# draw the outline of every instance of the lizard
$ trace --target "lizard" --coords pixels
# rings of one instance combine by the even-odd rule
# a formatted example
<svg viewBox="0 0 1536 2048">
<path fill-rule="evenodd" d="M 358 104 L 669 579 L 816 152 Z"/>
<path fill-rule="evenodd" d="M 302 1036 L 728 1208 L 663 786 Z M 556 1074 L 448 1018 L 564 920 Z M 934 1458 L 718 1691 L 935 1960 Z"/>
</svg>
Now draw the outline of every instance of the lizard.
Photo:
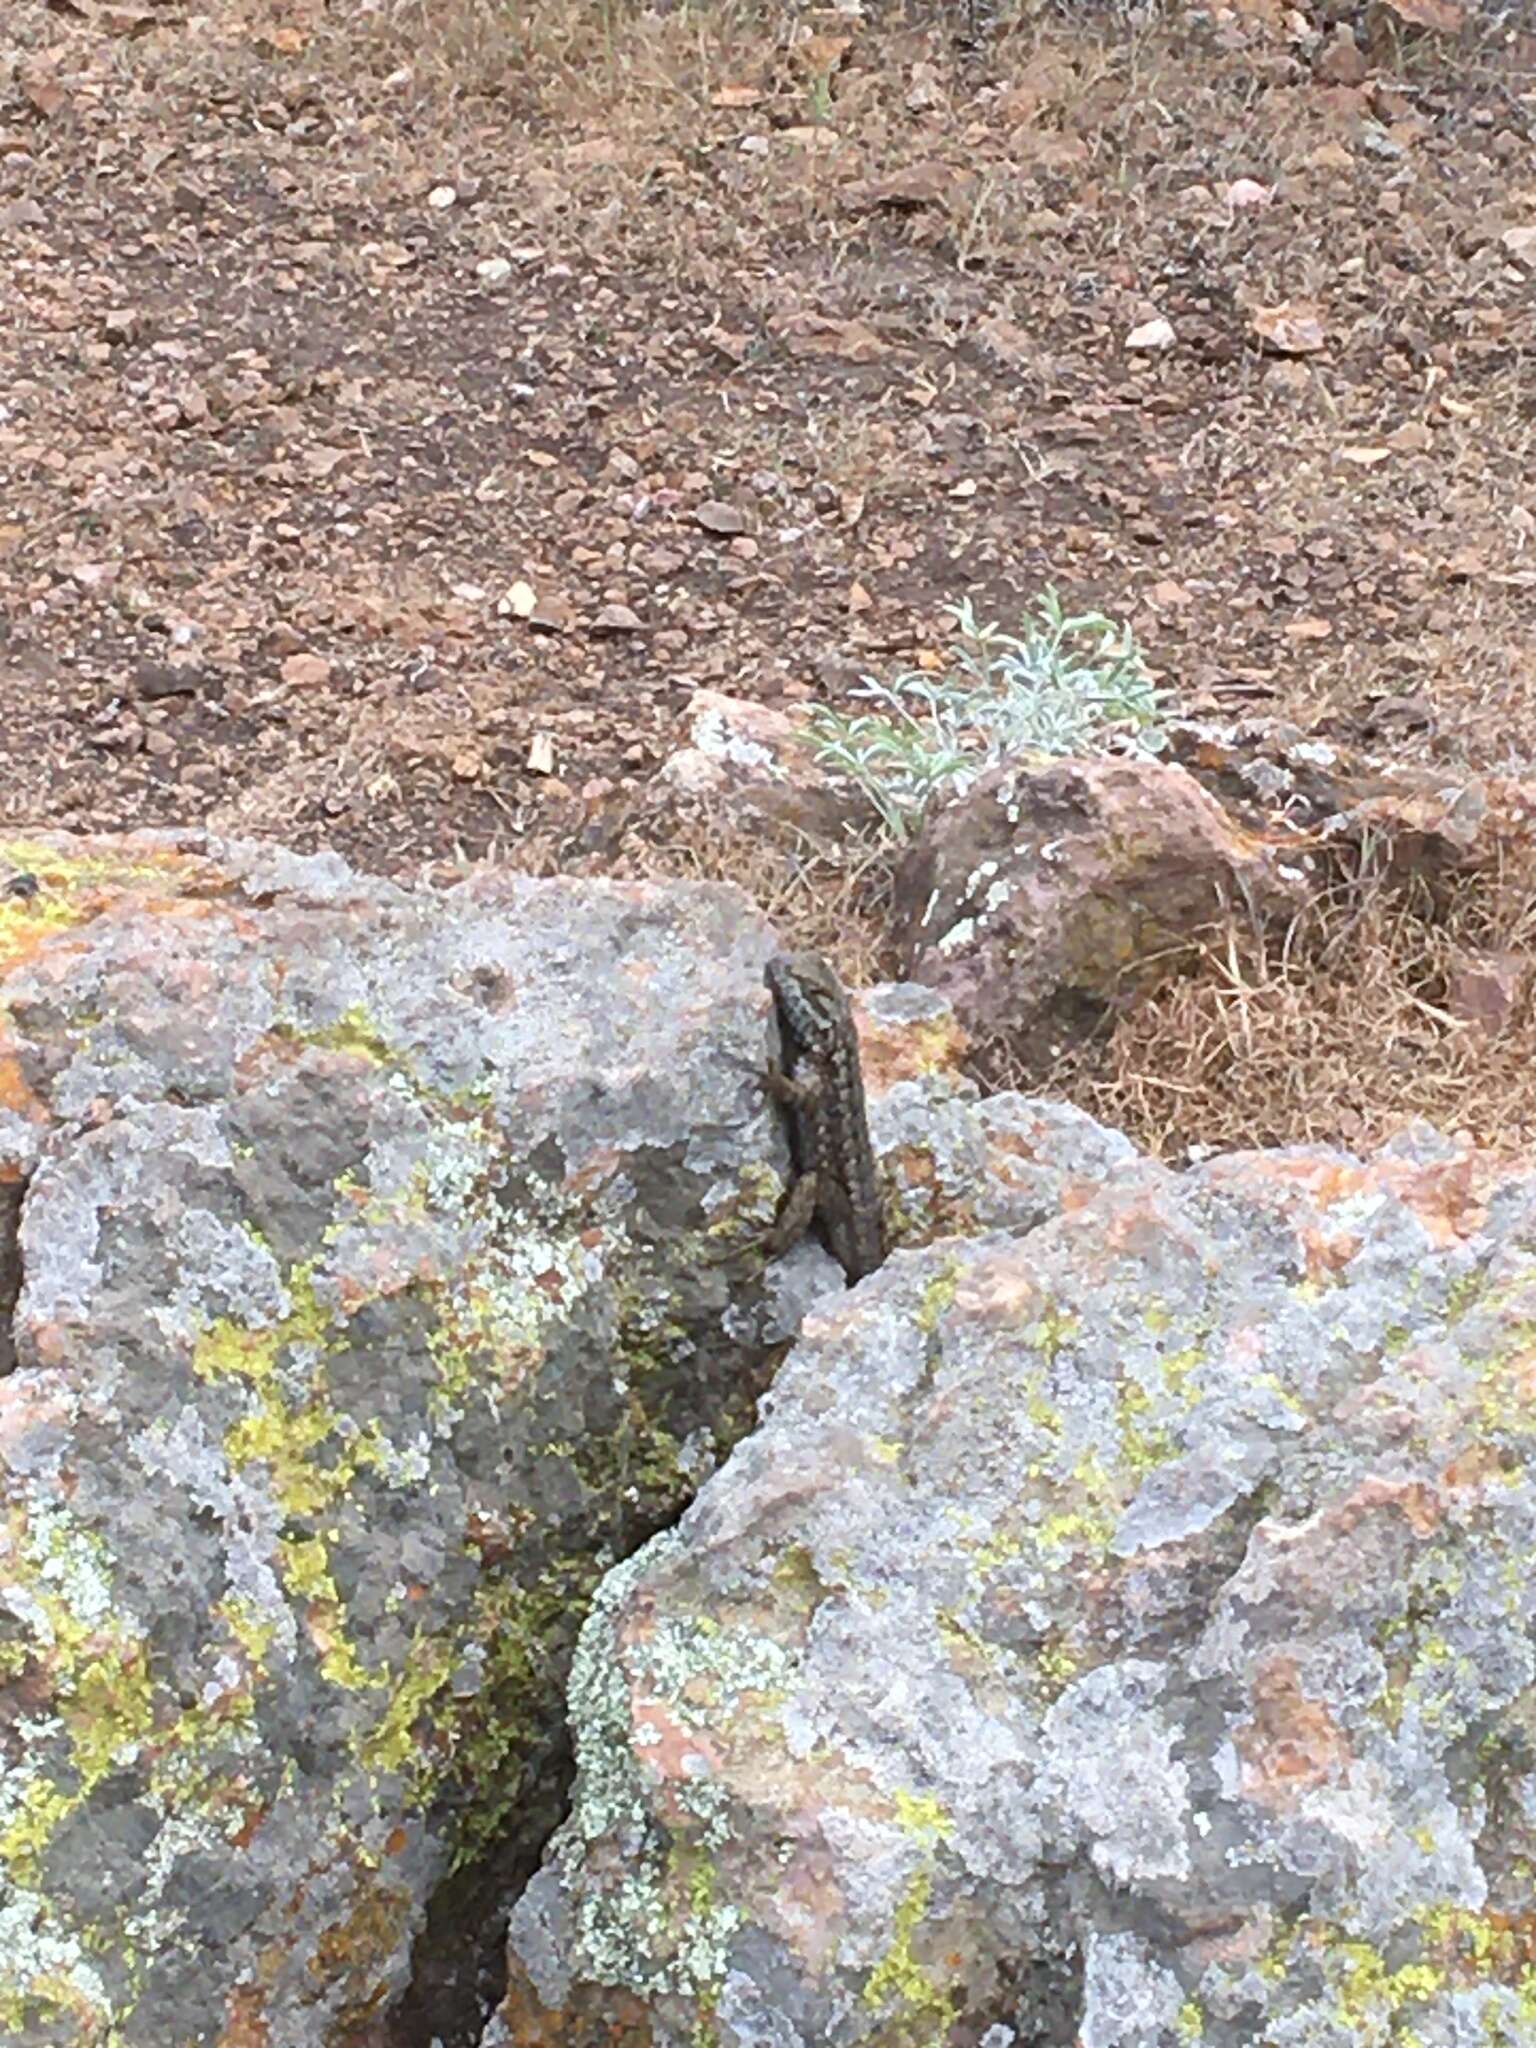
<svg viewBox="0 0 1536 2048">
<path fill-rule="evenodd" d="M 795 1180 L 769 1238 L 774 1253 L 788 1249 L 815 1220 L 851 1283 L 878 1269 L 886 1254 L 884 1223 L 869 1130 L 857 1035 L 847 994 L 832 967 L 818 953 L 799 951 L 775 955 L 764 973 L 775 1000 L 784 1058 L 769 1065 L 764 1086 L 787 1109 Z"/>
</svg>

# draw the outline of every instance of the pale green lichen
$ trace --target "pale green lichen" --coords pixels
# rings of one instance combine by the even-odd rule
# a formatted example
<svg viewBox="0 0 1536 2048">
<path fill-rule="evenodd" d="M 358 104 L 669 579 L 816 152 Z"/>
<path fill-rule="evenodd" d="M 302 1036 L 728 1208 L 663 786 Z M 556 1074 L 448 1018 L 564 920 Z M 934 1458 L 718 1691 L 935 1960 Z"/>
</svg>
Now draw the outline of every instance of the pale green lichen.
<svg viewBox="0 0 1536 2048">
<path fill-rule="evenodd" d="M 1119 1438 L 1119 1453 L 1124 1469 L 1137 1478 L 1171 1461 L 1179 1455 L 1179 1447 L 1165 1425 L 1152 1419 L 1153 1397 L 1141 1383 L 1128 1377 L 1121 1377 L 1116 1386 L 1116 1415 Z"/>
<path fill-rule="evenodd" d="M 896 1818 L 903 1831 L 926 1843 L 948 1838 L 953 1832 L 953 1820 L 939 1801 L 931 1795 L 916 1795 L 903 1788 L 897 1788 L 893 1796 Z"/>
<path fill-rule="evenodd" d="M 1490 1438 L 1512 1439 L 1524 1447 L 1536 1431 L 1536 1319 L 1509 1324 L 1500 1330 L 1498 1344 L 1476 1362 L 1478 1387 L 1476 1413 L 1481 1433 Z"/>
<path fill-rule="evenodd" d="M 675 1617 L 661 1637 L 619 1648 L 613 1630 L 636 1573 L 655 1563 L 677 1540 L 665 1535 L 606 1577 L 578 1644 L 567 1690 L 579 1761 L 567 1854 L 612 1833 L 630 1845 L 624 1869 L 607 1887 L 581 1886 L 573 1893 L 573 1961 L 586 1978 L 648 1996 L 674 1992 L 692 1997 L 707 2014 L 726 1972 L 731 1938 L 741 1919 L 739 1908 L 715 1903 L 714 1856 L 728 1838 L 725 1792 L 703 1773 L 676 1781 L 684 1828 L 674 1824 L 665 1838 L 651 1815 L 646 1778 L 635 1747 L 644 1747 L 644 1731 L 631 1719 L 637 1685 L 664 1701 L 670 1718 L 703 1728 L 737 1708 L 741 1691 L 761 1693 L 782 1679 L 787 1652 L 732 1631 L 691 1629 Z"/>
<path fill-rule="evenodd" d="M 1019 1341 L 1029 1348 L 1040 1353 L 1047 1364 L 1053 1364 L 1082 1331 L 1080 1321 L 1074 1311 L 1060 1309 L 1052 1303 L 1046 1303 L 1035 1320 L 1018 1331 Z"/>
<path fill-rule="evenodd" d="M 197 1339 L 192 1358 L 193 1371 L 203 1380 L 240 1379 L 257 1385 L 272 1379 L 286 1354 L 297 1353 L 310 1362 L 322 1354 L 330 1328 L 330 1314 L 318 1303 L 313 1282 L 314 1262 L 304 1262 L 293 1269 L 286 1281 L 287 1310 L 274 1322 L 252 1324 L 228 1317 L 215 1322 Z"/>
<path fill-rule="evenodd" d="M 1175 2020 L 1175 2033 L 1182 2048 L 1194 2048 L 1204 2038 L 1204 2019 L 1199 2004 L 1187 1999 L 1180 2008 Z"/>
<path fill-rule="evenodd" d="M 940 1986 L 933 1972 L 919 1961 L 913 1943 L 930 1909 L 933 1879 L 932 1869 L 922 1868 L 911 1879 L 894 1912 L 891 1943 L 866 1980 L 862 1994 L 864 2005 L 883 2017 L 881 2041 L 895 2048 L 899 2042 L 914 2048 L 942 2048 L 959 2007 L 954 1991 Z"/>
<path fill-rule="evenodd" d="M 1035 1668 L 1047 1698 L 1056 1697 L 1076 1677 L 1082 1666 L 1082 1658 L 1063 1640 L 1056 1639 L 1043 1642 L 1035 1653 Z"/>
<path fill-rule="evenodd" d="M 30 1653 L 51 1676 L 56 1717 L 34 1731 L 39 1738 L 51 1731 L 62 1737 L 68 1760 L 62 1767 L 53 1759 L 54 1744 L 35 1738 L 17 1764 L 0 1778 L 0 1866 L 14 1882 L 29 1883 L 55 1830 L 116 1769 L 134 1759 L 153 1725 L 153 1702 L 144 1642 L 115 1604 L 108 1553 L 102 1540 L 58 1506 L 38 1504 L 27 1514 L 13 1509 L 8 1528 L 7 1602 L 30 1640 Z"/>
<path fill-rule="evenodd" d="M 162 1815 L 155 1851 L 171 1840 L 178 1818 L 189 1847 L 223 1847 L 245 1817 L 237 1751 L 253 1742 L 251 1697 L 238 1665 L 230 1665 L 222 1694 L 209 1692 L 180 1708 L 154 1684 L 148 1644 L 114 1594 L 110 1560 L 101 1538 L 57 1506 L 42 1505 L 25 1517 L 15 1509 L 7 1527 L 6 1597 L 28 1634 L 28 1657 L 51 1684 L 53 1713 L 30 1723 L 26 1756 L 0 1779 L 0 1900 L 15 1900 L 21 1920 L 0 1915 L 9 1938 L 0 1938 L 0 2020 L 24 2033 L 29 2025 L 67 2021 L 80 2041 L 108 2040 L 115 2017 L 87 1956 L 94 1936 L 61 1924 L 54 1903 L 37 1891 L 43 1861 L 56 1832 L 110 1777 L 137 1768 L 145 1801 Z M 114 1934 L 115 1961 L 130 2001 L 141 1971 L 135 1944 L 141 1936 L 147 1953 L 165 1938 L 153 1909 L 164 1879 L 151 1862 L 145 1869 L 144 1903 Z"/>
<path fill-rule="evenodd" d="M 1056 1481 L 1051 1491 L 1062 1504 L 1021 1525 L 1021 1533 L 1036 1550 L 1056 1554 L 1076 1550 L 1107 1555 L 1128 1486 L 1117 1485 L 1096 1452 L 1084 1453 L 1065 1480 Z"/>
<path fill-rule="evenodd" d="M 1536 1980 L 1522 1918 L 1493 1909 L 1444 1904 L 1422 1907 L 1414 1916 L 1419 1933 L 1418 1954 L 1401 1954 L 1411 1930 L 1405 1928 L 1393 1939 L 1393 1958 L 1340 1924 L 1305 1915 L 1279 1928 L 1256 1966 L 1274 1994 L 1293 1983 L 1305 2004 L 1344 2040 L 1409 2048 L 1424 2039 L 1419 2027 L 1455 1993 L 1470 2018 L 1469 1999 L 1481 2002 L 1484 2040 L 1527 2048 L 1536 2019 Z"/>
<path fill-rule="evenodd" d="M 1443 1980 L 1437 1971 L 1424 1963 L 1408 1963 L 1391 1970 L 1377 1950 L 1365 1942 L 1344 1940 L 1333 1944 L 1330 1952 L 1331 1972 L 1337 1991 L 1336 2010 L 1340 2023 L 1357 2039 L 1362 2028 L 1372 2023 L 1397 2026 L 1407 2008 L 1427 2002 L 1440 1990 Z"/>
<path fill-rule="evenodd" d="M 527 1382 L 540 1363 L 550 1333 L 568 1320 L 600 1276 L 590 1268 L 588 1251 L 573 1230 L 568 1236 L 544 1235 L 531 1228 L 508 1244 L 486 1243 L 435 1294 L 438 1322 L 427 1343 L 439 1375 L 428 1405 L 437 1419 L 458 1419 L 473 1392 L 496 1404 Z"/>
<path fill-rule="evenodd" d="M 935 1332 L 944 1314 L 953 1303 L 958 1292 L 961 1270 L 960 1260 L 952 1256 L 945 1259 L 925 1283 L 920 1300 L 913 1316 L 915 1327 L 929 1337 Z"/>
<path fill-rule="evenodd" d="M 7 2039 L 22 2041 L 31 2038 L 33 2028 L 47 2030 L 87 2048 L 108 2042 L 112 2016 L 111 2001 L 98 1967 L 81 1940 L 51 1928 L 51 1902 L 21 1886 L 8 1883 L 0 1886 L 0 2030 Z"/>
<path fill-rule="evenodd" d="M 1191 1383 L 1206 1361 L 1207 1349 L 1203 1342 L 1194 1342 L 1184 1347 L 1159 1357 L 1158 1366 L 1163 1385 L 1170 1399 L 1187 1411 L 1195 1406 L 1199 1396 Z"/>
<path fill-rule="evenodd" d="M 344 1607 L 332 1575 L 326 1535 L 311 1525 L 350 1492 L 358 1474 L 384 1456 L 382 1434 L 375 1423 L 360 1431 L 349 1428 L 328 1398 L 324 1367 L 334 1319 L 317 1298 L 312 1260 L 292 1269 L 284 1284 L 285 1311 L 274 1321 L 260 1325 L 222 1318 L 201 1334 L 193 1350 L 193 1370 L 202 1380 L 243 1382 L 248 1391 L 248 1407 L 225 1431 L 222 1450 L 233 1472 L 261 1466 L 286 1523 L 276 1545 L 276 1561 L 288 1592 L 303 1607 L 324 1678 L 351 1691 L 384 1683 L 383 1675 L 368 1671 L 347 1635 Z"/>
<path fill-rule="evenodd" d="M 371 1773 L 390 1772 L 404 1774 L 421 1762 L 422 1750 L 417 1721 L 447 1688 L 463 1656 L 459 1643 L 423 1632 L 417 1634 L 391 1684 L 385 1711 L 360 1740 L 359 1751 L 363 1763 Z"/>
<path fill-rule="evenodd" d="M 400 1057 L 363 1004 L 353 1004 L 329 1025 L 292 1033 L 306 1044 L 351 1054 L 378 1066 L 395 1064 Z"/>
<path fill-rule="evenodd" d="M 766 1237 L 776 1219 L 788 1189 L 782 1176 L 764 1160 L 749 1160 L 740 1167 L 733 1189 L 713 1203 L 709 1220 L 699 1234 L 699 1256 L 702 1263 L 719 1261 L 725 1253 L 767 1258 Z"/>
<path fill-rule="evenodd" d="M 1020 1557 L 1025 1551 L 1025 1540 L 1017 1530 L 999 1527 L 994 1533 L 972 1544 L 974 1573 L 977 1584 L 982 1585 L 1000 1570 Z"/>
</svg>

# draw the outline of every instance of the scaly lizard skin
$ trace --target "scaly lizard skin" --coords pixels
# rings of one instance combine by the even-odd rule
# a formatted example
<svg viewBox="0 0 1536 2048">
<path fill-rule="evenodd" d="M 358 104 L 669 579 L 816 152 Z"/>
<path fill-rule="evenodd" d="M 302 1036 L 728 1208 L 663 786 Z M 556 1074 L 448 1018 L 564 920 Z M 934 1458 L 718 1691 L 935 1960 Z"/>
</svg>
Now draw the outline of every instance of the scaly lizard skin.
<svg viewBox="0 0 1536 2048">
<path fill-rule="evenodd" d="M 769 1067 L 766 1086 L 787 1109 L 796 1179 L 769 1241 L 775 1253 L 788 1248 L 815 1220 L 851 1283 L 880 1267 L 886 1253 L 883 1217 L 869 1132 L 857 1036 L 847 995 L 831 965 L 815 953 L 801 951 L 775 956 L 765 974 L 775 999 L 783 1047 L 783 1064 Z"/>
</svg>

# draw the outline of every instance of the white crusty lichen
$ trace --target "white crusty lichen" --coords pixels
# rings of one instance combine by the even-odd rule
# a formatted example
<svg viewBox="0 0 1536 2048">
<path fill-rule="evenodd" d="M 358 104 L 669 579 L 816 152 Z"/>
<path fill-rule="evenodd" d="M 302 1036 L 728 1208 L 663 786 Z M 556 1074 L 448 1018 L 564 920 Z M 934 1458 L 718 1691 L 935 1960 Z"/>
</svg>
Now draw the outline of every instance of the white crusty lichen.
<svg viewBox="0 0 1536 2048">
<path fill-rule="evenodd" d="M 110 2019 L 110 2003 L 106 1986 L 79 1939 L 49 1929 L 49 1904 L 38 1894 L 19 1887 L 0 1885 L 0 2029 L 14 2029 L 21 2039 L 28 2014 L 35 2018 L 39 2008 L 70 2015 L 76 2022 L 97 2014 L 104 2024 Z"/>
<path fill-rule="evenodd" d="M 659 1619 L 652 1633 L 620 1642 L 619 1628 L 632 1589 L 681 1552 L 681 1538 L 667 1531 L 606 1577 L 582 1632 L 574 1660 L 568 1695 L 579 1765 L 570 1825 L 556 1852 L 573 1915 L 576 1969 L 589 1980 L 649 1996 L 670 1993 L 710 2000 L 724 1976 L 740 1910 L 715 1900 L 715 1855 L 728 1841 L 728 1795 L 703 1766 L 680 1774 L 668 1789 L 693 1826 L 668 1830 L 655 1819 L 644 1755 L 656 1738 L 638 1713 L 637 1681 L 675 1725 L 717 1724 L 743 1693 L 782 1689 L 791 1660 L 778 1645 L 676 1618 Z M 598 1845 L 617 1850 L 623 1874 L 606 1880 L 594 1875 Z"/>
</svg>

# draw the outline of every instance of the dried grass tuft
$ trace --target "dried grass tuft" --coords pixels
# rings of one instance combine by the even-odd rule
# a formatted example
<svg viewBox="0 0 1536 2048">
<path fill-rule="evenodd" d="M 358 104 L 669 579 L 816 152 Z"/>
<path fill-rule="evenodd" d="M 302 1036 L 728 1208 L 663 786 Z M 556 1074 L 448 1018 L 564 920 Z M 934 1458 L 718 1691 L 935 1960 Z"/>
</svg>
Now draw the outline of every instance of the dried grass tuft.
<svg viewBox="0 0 1536 2048">
<path fill-rule="evenodd" d="M 1416 1118 L 1511 1154 L 1536 1145 L 1536 1016 L 1527 990 L 1501 1032 L 1459 1017 L 1448 1006 L 1458 963 L 1492 952 L 1530 953 L 1536 934 L 1536 865 L 1463 874 L 1440 890 L 1371 873 L 1342 886 L 1276 938 L 1235 922 L 1202 945 L 1200 969 L 1133 1005 L 1097 1043 L 1083 1045 L 1061 1063 L 1047 1084 L 1160 1155 L 1179 1159 L 1195 1148 L 1224 1149 L 1317 1142 L 1368 1150 Z"/>
<path fill-rule="evenodd" d="M 1194 967 L 1125 1007 L 1044 1074 L 1030 1068 L 1005 1028 L 974 1047 L 974 1072 L 984 1086 L 1067 1097 L 1160 1157 L 1180 1161 L 1193 1152 L 1318 1142 L 1366 1151 L 1416 1119 L 1511 1155 L 1536 1150 L 1536 1010 L 1528 988 L 1503 1031 L 1494 1033 L 1449 1008 L 1457 967 L 1492 953 L 1536 956 L 1536 851 L 1433 881 L 1396 874 L 1382 850 L 1281 931 L 1264 931 L 1240 915 L 1193 941 Z M 705 805 L 656 835 L 632 837 L 604 870 L 633 878 L 725 881 L 741 888 L 787 941 L 824 950 L 855 986 L 893 973 L 886 918 L 892 850 L 869 840 L 830 849 L 757 818 L 749 826 L 723 806 Z"/>
</svg>

